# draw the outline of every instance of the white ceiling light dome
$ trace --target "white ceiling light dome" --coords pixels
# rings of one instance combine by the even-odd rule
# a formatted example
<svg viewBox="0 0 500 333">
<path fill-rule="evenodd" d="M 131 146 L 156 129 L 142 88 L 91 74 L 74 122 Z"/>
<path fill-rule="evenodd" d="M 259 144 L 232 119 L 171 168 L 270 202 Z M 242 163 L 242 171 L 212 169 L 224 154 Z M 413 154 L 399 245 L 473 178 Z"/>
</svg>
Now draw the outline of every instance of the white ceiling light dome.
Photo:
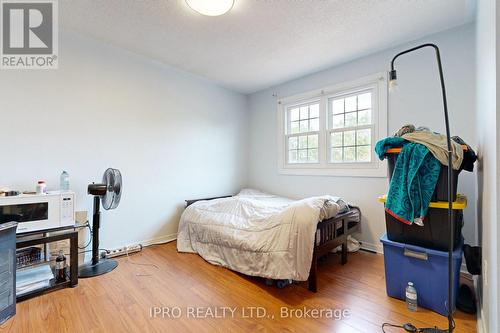
<svg viewBox="0 0 500 333">
<path fill-rule="evenodd" d="M 201 14 L 208 16 L 219 16 L 224 14 L 228 12 L 232 8 L 234 4 L 234 0 L 185 0 L 189 7 Z"/>
</svg>

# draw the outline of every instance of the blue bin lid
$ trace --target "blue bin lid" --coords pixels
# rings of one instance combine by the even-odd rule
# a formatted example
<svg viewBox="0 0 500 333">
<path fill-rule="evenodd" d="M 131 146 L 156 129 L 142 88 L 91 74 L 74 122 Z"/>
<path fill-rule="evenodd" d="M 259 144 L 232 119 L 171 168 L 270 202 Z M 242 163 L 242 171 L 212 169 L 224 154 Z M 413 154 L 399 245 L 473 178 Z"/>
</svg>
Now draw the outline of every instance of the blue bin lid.
<svg viewBox="0 0 500 333">
<path fill-rule="evenodd" d="M 17 228 L 17 224 L 19 224 L 16 222 L 9 222 L 5 223 L 1 223 L 0 226 L 0 231 L 6 230 L 10 228 Z"/>
<path fill-rule="evenodd" d="M 409 250 L 423 253 L 427 253 L 428 255 L 444 257 L 448 257 L 448 251 L 441 251 L 427 248 L 409 244 L 392 241 L 387 238 L 387 234 L 384 234 L 379 240 L 385 245 L 396 247 L 403 249 L 409 249 Z M 460 259 L 462 256 L 463 238 L 461 238 L 459 245 L 453 252 L 453 259 Z"/>
</svg>

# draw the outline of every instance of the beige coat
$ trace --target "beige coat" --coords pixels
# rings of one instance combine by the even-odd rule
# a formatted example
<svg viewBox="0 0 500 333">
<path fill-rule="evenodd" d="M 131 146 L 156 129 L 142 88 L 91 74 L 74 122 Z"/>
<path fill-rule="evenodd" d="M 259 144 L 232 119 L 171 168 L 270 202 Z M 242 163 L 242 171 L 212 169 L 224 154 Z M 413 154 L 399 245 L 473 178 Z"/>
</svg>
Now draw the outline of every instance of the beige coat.
<svg viewBox="0 0 500 333">
<path fill-rule="evenodd" d="M 403 135 L 402 138 L 412 142 L 418 143 L 426 146 L 433 155 L 444 165 L 448 166 L 447 141 L 446 136 L 441 134 L 437 134 L 429 131 L 418 131 L 409 133 Z M 461 145 L 453 141 L 452 142 L 452 161 L 453 169 L 458 170 L 462 164 L 463 156 L 463 151 Z"/>
</svg>

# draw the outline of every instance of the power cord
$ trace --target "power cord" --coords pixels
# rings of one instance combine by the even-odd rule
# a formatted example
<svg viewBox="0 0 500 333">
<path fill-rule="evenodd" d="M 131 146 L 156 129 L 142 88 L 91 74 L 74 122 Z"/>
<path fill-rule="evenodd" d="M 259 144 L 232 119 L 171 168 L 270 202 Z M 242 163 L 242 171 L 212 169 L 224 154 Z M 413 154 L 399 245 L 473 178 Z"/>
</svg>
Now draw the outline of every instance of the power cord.
<svg viewBox="0 0 500 333">
<path fill-rule="evenodd" d="M 80 228 L 84 228 L 85 227 L 89 229 L 89 239 L 87 243 L 82 247 L 78 246 L 79 249 L 84 249 L 88 247 L 91 244 L 93 232 L 89 222 L 88 219 L 85 224 L 86 225 L 82 225 L 78 227 Z"/>
<path fill-rule="evenodd" d="M 385 327 L 391 327 L 404 329 L 406 332 L 413 333 L 449 333 L 448 329 L 440 329 L 436 327 L 430 328 L 418 328 L 413 325 L 414 324 L 408 323 L 401 325 L 397 325 L 389 323 L 383 323 L 381 328 L 383 333 L 388 333 L 385 331 Z M 453 319 L 452 321 L 452 331 L 453 331 L 455 327 L 455 323 Z"/>
<path fill-rule="evenodd" d="M 87 243 L 83 246 L 82 247 L 78 246 L 78 248 L 79 250 L 83 250 L 85 251 L 80 251 L 77 253 L 80 254 L 90 252 L 93 250 L 84 250 L 92 243 L 93 230 L 88 220 L 84 223 L 86 224 L 82 224 L 75 227 L 79 229 L 84 228 L 88 228 L 89 230 L 89 239 Z M 110 253 L 111 251 L 107 249 L 100 248 L 99 251 L 103 251 L 107 253 Z"/>
<path fill-rule="evenodd" d="M 406 330 L 408 332 L 417 332 L 417 329 L 412 325 L 408 323 L 408 324 L 401 325 L 397 325 L 389 323 L 383 323 L 381 328 L 383 333 L 386 333 L 385 328 L 385 327 L 402 328 Z M 416 330 L 409 330 L 406 328 L 405 327 L 406 325 L 410 325 Z"/>
<path fill-rule="evenodd" d="M 103 251 L 107 253 L 110 253 L 111 251 L 107 249 L 100 248 L 99 251 Z M 86 253 L 88 252 L 92 252 L 92 250 L 86 250 L 84 251 L 79 251 L 78 254 Z"/>
<path fill-rule="evenodd" d="M 159 267 L 155 264 L 147 263 L 143 263 L 135 262 L 131 260 L 129 255 L 128 248 L 126 251 L 127 261 L 132 264 L 142 266 L 148 266 L 153 267 L 157 269 L 159 269 Z M 152 274 L 147 274 L 137 273 L 136 276 L 152 276 Z M 140 243 L 141 250 L 139 251 L 142 251 L 143 247 Z"/>
<path fill-rule="evenodd" d="M 389 323 L 383 323 L 381 328 L 383 333 L 386 333 L 385 329 L 383 328 L 388 327 L 401 328 L 408 332 L 412 333 L 416 332 L 421 333 L 449 333 L 453 332 L 456 326 L 455 323 L 453 316 L 452 317 L 451 314 L 447 317 L 452 320 L 451 321 L 451 332 L 447 329 L 440 329 L 436 326 L 432 328 L 418 328 L 413 325 L 414 324 L 408 323 L 401 325 L 397 325 Z"/>
</svg>

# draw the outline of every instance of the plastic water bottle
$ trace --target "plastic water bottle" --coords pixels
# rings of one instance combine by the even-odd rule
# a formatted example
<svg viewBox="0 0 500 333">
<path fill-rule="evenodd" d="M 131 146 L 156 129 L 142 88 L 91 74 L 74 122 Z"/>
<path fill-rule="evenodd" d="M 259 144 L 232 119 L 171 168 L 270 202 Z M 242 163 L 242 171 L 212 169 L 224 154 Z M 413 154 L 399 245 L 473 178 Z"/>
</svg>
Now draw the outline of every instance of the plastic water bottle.
<svg viewBox="0 0 500 333">
<path fill-rule="evenodd" d="M 69 191 L 69 174 L 65 171 L 63 171 L 60 177 L 60 190 L 63 191 Z"/>
<path fill-rule="evenodd" d="M 406 288 L 406 302 L 408 310 L 412 312 L 416 312 L 417 310 L 417 292 L 415 288 L 414 287 L 412 282 L 408 282 L 408 286 Z"/>
</svg>

